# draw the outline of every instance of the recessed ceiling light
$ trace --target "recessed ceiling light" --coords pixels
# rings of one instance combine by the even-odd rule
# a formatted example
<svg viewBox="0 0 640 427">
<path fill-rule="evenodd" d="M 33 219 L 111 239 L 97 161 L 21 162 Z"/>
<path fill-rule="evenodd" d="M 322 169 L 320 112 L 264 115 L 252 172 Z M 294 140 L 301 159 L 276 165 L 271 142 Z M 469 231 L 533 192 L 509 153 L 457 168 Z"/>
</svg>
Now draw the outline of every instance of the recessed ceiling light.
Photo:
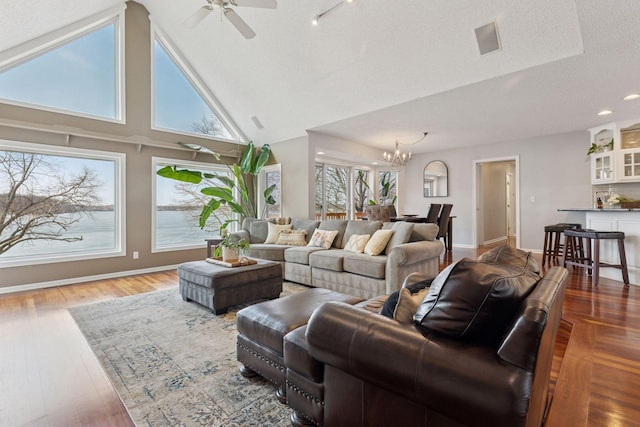
<svg viewBox="0 0 640 427">
<path fill-rule="evenodd" d="M 632 93 L 634 94 L 630 94 L 622 98 L 622 99 L 626 101 L 628 100 L 632 100 L 640 98 L 640 94 L 636 93 Z"/>
<path fill-rule="evenodd" d="M 320 155 L 324 155 L 325 153 L 326 152 L 318 151 L 317 154 Z"/>
<path fill-rule="evenodd" d="M 599 112 L 596 114 L 600 116 L 609 115 L 613 113 L 613 111 L 611 110 L 603 110 Z"/>
</svg>

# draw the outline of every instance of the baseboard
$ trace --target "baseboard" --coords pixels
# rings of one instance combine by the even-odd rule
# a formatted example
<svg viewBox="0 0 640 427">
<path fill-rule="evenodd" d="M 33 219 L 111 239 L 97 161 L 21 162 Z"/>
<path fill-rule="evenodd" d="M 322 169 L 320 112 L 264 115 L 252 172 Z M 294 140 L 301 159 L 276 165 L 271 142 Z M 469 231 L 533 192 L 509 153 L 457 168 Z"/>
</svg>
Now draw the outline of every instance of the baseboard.
<svg viewBox="0 0 640 427">
<path fill-rule="evenodd" d="M 5 287 L 0 288 L 0 294 L 3 294 L 47 288 L 94 281 L 99 280 L 103 280 L 128 276 L 151 273 L 169 270 L 177 268 L 177 265 L 170 265 L 166 266 L 153 267 L 144 269 L 124 271 L 88 276 L 65 279 L 21 285 Z"/>
<path fill-rule="evenodd" d="M 507 240 L 507 238 L 506 236 L 502 236 L 500 237 L 486 241 L 483 242 L 483 245 L 490 245 L 502 242 Z"/>
</svg>

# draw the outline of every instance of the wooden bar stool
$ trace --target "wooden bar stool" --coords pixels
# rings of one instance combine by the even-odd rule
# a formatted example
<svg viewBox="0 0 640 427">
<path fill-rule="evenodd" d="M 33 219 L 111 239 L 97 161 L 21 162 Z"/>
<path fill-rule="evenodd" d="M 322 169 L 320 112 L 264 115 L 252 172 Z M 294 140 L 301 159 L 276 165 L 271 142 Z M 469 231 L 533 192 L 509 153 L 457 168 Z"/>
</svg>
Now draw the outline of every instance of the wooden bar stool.
<svg viewBox="0 0 640 427">
<path fill-rule="evenodd" d="M 551 265 L 552 259 L 555 259 L 564 253 L 564 244 L 561 240 L 564 231 L 570 229 L 581 229 L 581 224 L 569 223 L 557 223 L 559 224 L 549 225 L 544 227 L 545 234 L 544 238 L 543 251 L 542 266 L 544 267 L 547 262 Z"/>
<path fill-rule="evenodd" d="M 592 280 L 594 285 L 597 285 L 599 281 L 599 268 L 604 267 L 619 268 L 622 272 L 623 282 L 628 286 L 629 280 L 624 243 L 625 236 L 624 232 L 614 231 L 600 231 L 588 229 L 568 229 L 564 231 L 565 239 L 565 250 L 563 254 L 563 266 L 572 265 L 582 267 L 588 269 L 588 273 L 592 273 Z M 609 264 L 600 261 L 600 240 L 610 240 L 613 239 L 618 240 L 620 264 Z M 577 249 L 578 242 L 583 239 L 587 240 L 584 244 L 586 251 L 586 255 L 579 255 Z M 593 252 L 592 249 L 592 240 L 593 242 Z"/>
</svg>

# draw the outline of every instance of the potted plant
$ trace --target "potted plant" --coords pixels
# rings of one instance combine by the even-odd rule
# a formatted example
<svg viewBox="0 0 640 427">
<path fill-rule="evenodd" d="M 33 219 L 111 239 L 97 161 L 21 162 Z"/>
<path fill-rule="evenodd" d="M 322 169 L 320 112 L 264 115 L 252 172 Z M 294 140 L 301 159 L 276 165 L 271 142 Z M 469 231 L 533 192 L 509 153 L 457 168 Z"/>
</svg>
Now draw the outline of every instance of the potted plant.
<svg viewBox="0 0 640 427">
<path fill-rule="evenodd" d="M 203 230 L 208 220 L 220 207 L 227 206 L 234 213 L 238 215 L 239 219 L 218 219 L 221 233 L 232 222 L 242 223 L 244 218 L 258 218 L 253 191 L 257 188 L 257 179 L 260 172 L 270 157 L 271 150 L 268 144 L 263 145 L 254 157 L 254 144 L 250 142 L 242 154 L 239 164 L 228 165 L 219 154 L 202 147 L 193 146 L 179 142 L 178 144 L 198 152 L 202 151 L 212 154 L 216 160 L 220 161 L 228 167 L 233 177 L 221 176 L 196 170 L 180 169 L 176 166 L 165 166 L 156 172 L 159 176 L 196 185 L 206 184 L 206 186 L 200 189 L 201 193 L 209 198 L 202 208 L 199 218 L 199 226 Z M 265 206 L 277 203 L 272 194 L 276 186 L 272 185 L 265 190 L 263 194 Z"/>
<path fill-rule="evenodd" d="M 606 144 L 602 144 L 592 143 L 588 150 L 587 155 L 590 155 L 595 153 L 599 153 L 605 151 L 609 151 L 613 150 L 614 141 L 613 137 L 610 142 Z"/>
<path fill-rule="evenodd" d="M 224 262 L 232 262 L 237 261 L 240 257 L 240 251 L 245 250 L 250 248 L 250 244 L 244 239 L 239 239 L 231 235 L 227 235 L 216 247 L 214 253 L 214 257 L 221 257 Z"/>
</svg>

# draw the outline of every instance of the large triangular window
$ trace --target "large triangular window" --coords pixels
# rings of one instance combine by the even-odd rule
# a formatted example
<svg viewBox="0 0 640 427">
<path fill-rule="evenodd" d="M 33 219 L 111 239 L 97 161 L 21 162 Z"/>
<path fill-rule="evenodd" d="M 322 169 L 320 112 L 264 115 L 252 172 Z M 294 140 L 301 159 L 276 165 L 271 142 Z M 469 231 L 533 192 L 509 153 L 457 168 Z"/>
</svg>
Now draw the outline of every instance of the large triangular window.
<svg viewBox="0 0 640 427">
<path fill-rule="evenodd" d="M 183 133 L 209 136 L 218 139 L 234 141 L 242 141 L 240 135 L 229 119 L 222 114 L 214 98 L 194 75 L 171 47 L 169 43 L 156 33 L 153 44 L 154 100 L 154 121 L 153 126 L 158 129 L 169 130 Z"/>
<path fill-rule="evenodd" d="M 86 116 L 118 120 L 122 120 L 121 66 L 121 14 L 80 28 L 70 29 L 68 33 L 42 36 L 37 42 L 39 46 L 35 49 L 26 49 L 13 59 L 0 66 L 0 101 L 12 104 Z"/>
</svg>

